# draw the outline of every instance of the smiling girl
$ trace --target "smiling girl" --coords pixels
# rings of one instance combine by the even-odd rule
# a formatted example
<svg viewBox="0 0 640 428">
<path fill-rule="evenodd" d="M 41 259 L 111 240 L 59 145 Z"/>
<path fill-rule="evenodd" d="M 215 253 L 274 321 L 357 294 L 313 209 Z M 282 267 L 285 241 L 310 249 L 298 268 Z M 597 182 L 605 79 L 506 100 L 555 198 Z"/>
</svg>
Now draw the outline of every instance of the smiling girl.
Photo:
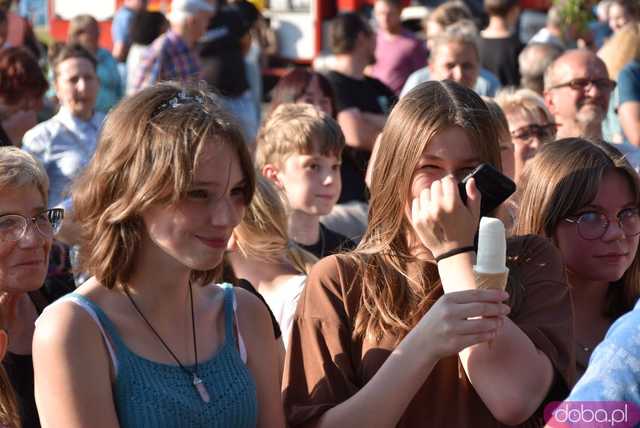
<svg viewBox="0 0 640 428">
<path fill-rule="evenodd" d="M 619 151 L 610 145 L 575 138 L 559 140 L 544 147 L 525 169 L 521 182 L 520 195 L 520 211 L 515 233 L 541 235 L 551 238 L 560 251 L 567 268 L 569 283 L 572 288 L 573 306 L 576 321 L 575 342 L 577 372 L 580 377 L 586 369 L 591 353 L 614 321 L 633 306 L 640 295 L 640 259 L 637 252 L 640 232 L 640 186 L 637 175 Z"/>
<path fill-rule="evenodd" d="M 144 90 L 121 103 L 108 117 L 94 158 L 73 189 L 75 215 L 83 230 L 82 268 L 93 276 L 70 297 L 51 307 L 39 319 L 34 340 L 34 355 L 36 399 L 43 427 L 140 427 L 283 426 L 279 391 L 277 354 L 266 308 L 254 297 L 242 291 L 211 283 L 234 227 L 239 223 L 254 191 L 253 167 L 240 130 L 228 117 L 217 100 L 203 90 L 166 83 Z"/>
</svg>

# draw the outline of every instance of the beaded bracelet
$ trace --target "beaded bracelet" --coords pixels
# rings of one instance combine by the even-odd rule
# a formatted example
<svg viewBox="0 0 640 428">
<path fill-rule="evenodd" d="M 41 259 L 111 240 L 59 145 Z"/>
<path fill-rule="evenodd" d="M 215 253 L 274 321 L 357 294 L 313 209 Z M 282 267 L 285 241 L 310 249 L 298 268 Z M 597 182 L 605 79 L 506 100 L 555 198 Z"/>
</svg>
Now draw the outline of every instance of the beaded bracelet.
<svg viewBox="0 0 640 428">
<path fill-rule="evenodd" d="M 461 247 L 450 250 L 446 252 L 435 257 L 435 261 L 438 262 L 442 261 L 442 260 L 462 253 L 471 252 L 476 250 L 474 246 L 463 246 L 465 247 Z"/>
</svg>

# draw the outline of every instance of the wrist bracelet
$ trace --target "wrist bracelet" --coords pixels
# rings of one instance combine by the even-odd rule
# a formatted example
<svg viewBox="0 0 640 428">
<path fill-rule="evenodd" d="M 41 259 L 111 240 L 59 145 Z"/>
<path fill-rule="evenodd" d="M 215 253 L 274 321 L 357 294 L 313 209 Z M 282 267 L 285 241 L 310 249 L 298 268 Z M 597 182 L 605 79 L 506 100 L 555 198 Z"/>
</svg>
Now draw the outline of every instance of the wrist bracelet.
<svg viewBox="0 0 640 428">
<path fill-rule="evenodd" d="M 437 256 L 435 258 L 436 264 L 444 259 L 463 253 L 470 252 L 471 252 L 476 250 L 474 246 L 465 246 L 463 247 L 455 248 Z"/>
</svg>

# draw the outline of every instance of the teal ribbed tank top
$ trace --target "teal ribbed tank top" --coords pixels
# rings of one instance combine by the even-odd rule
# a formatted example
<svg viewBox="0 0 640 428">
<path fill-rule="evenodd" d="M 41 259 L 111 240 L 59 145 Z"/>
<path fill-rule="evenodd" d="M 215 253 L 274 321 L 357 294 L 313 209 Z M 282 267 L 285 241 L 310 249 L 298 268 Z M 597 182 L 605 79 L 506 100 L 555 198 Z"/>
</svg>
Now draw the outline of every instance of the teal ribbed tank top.
<svg viewBox="0 0 640 428">
<path fill-rule="evenodd" d="M 65 297 L 94 312 L 112 345 L 117 365 L 117 372 L 113 389 L 115 406 L 121 427 L 150 428 L 170 427 L 174 428 L 223 427 L 255 427 L 257 423 L 257 405 L 256 386 L 251 374 L 241 358 L 233 331 L 234 321 L 234 297 L 232 285 L 222 284 L 224 291 L 224 304 L 225 336 L 224 343 L 215 355 L 209 360 L 199 364 L 198 373 L 204 382 L 211 398 L 209 403 L 203 402 L 192 384 L 191 379 L 180 367 L 151 361 L 132 352 L 125 344 L 111 321 L 99 306 L 83 296 L 73 293 Z"/>
</svg>

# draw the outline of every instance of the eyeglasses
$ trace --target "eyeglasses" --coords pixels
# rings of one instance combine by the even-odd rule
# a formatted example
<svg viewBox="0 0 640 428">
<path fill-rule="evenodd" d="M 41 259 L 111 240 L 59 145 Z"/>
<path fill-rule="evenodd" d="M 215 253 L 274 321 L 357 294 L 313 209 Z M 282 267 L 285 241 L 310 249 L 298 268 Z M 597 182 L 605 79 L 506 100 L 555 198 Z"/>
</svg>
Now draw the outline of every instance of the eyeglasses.
<svg viewBox="0 0 640 428">
<path fill-rule="evenodd" d="M 550 87 L 549 90 L 564 87 L 569 87 L 576 91 L 584 91 L 588 89 L 593 86 L 597 87 L 598 90 L 603 91 L 612 91 L 616 86 L 616 82 L 612 80 L 606 78 L 598 79 L 578 78 L 565 83 L 560 84 Z"/>
<path fill-rule="evenodd" d="M 596 212 L 587 212 L 577 216 L 565 218 L 564 221 L 577 224 L 578 233 L 584 240 L 595 240 L 601 238 L 605 234 L 609 227 L 610 221 L 605 214 Z M 621 211 L 617 216 L 617 221 L 619 226 L 627 237 L 635 236 L 640 234 L 640 214 L 638 208 L 629 208 Z"/>
<path fill-rule="evenodd" d="M 17 214 L 0 215 L 0 241 L 18 241 L 24 237 L 30 222 L 34 224 L 38 232 L 47 239 L 51 239 L 60 229 L 64 215 L 64 210 L 60 208 L 46 210 L 34 217 L 27 217 Z"/>
<path fill-rule="evenodd" d="M 557 131 L 557 124 L 553 123 L 542 125 L 534 124 L 522 127 L 512 132 L 511 133 L 512 138 L 524 141 L 528 143 L 535 137 L 542 141 L 547 141 L 552 140 L 555 138 Z"/>
</svg>

